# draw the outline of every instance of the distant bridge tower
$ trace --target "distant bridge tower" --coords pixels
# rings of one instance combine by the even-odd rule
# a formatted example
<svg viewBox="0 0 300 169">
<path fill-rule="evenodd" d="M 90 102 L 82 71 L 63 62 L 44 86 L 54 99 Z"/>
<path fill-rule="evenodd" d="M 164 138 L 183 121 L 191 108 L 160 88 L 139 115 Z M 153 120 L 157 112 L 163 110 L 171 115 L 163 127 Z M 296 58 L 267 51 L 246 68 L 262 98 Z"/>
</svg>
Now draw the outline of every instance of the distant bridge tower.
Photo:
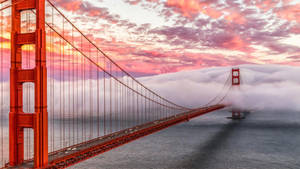
<svg viewBox="0 0 300 169">
<path fill-rule="evenodd" d="M 34 168 L 40 168 L 46 166 L 48 163 L 48 141 L 47 93 L 47 84 L 46 55 L 45 24 L 45 0 L 25 0 L 21 1 L 17 0 L 12 0 L 12 17 L 11 40 L 11 58 L 10 81 L 10 103 L 9 126 L 9 165 L 14 166 L 21 165 L 24 161 L 24 128 L 32 128 L 34 132 Z M 34 94 L 35 100 L 34 105 L 35 109 L 34 112 L 23 112 L 23 84 L 29 82 L 34 83 Z M 22 69 L 22 45 L 35 45 L 35 68 L 31 69 Z M 26 11 L 35 10 L 36 18 L 36 30 L 33 32 L 21 32 L 22 28 L 21 12 Z"/>
<path fill-rule="evenodd" d="M 241 82 L 240 73 L 240 69 L 238 68 L 232 68 L 231 74 L 232 76 L 232 84 L 233 88 L 234 86 L 238 87 L 238 89 L 240 89 L 239 86 L 240 88 Z M 233 107 L 232 110 L 232 117 L 229 118 L 234 119 L 242 119 L 243 117 L 242 118 L 241 113 L 240 109 L 239 109 L 235 107 Z"/>
<path fill-rule="evenodd" d="M 238 68 L 232 68 L 232 86 L 239 86 L 240 84 L 240 69 Z"/>
</svg>

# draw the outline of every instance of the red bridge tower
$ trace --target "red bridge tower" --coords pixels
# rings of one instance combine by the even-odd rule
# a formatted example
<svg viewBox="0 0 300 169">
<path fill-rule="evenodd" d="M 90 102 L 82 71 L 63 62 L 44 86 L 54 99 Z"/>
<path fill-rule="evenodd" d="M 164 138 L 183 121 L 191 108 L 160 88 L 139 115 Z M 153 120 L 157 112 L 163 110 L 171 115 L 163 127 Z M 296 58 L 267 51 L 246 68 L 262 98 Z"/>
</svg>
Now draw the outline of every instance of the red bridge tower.
<svg viewBox="0 0 300 169">
<path fill-rule="evenodd" d="M 232 68 L 232 85 L 235 86 L 239 86 L 240 84 L 240 69 L 238 68 Z"/>
<path fill-rule="evenodd" d="M 39 168 L 48 165 L 48 150 L 47 103 L 47 74 L 46 65 L 45 30 L 45 0 L 25 0 L 21 1 L 17 0 L 12 0 L 12 17 L 11 40 L 11 58 L 10 81 L 10 103 L 9 126 L 9 162 L 10 166 L 16 166 L 24 162 L 24 128 L 32 128 L 34 132 L 34 167 Z M 34 83 L 35 89 L 34 93 L 35 99 L 34 105 L 35 109 L 34 112 L 28 113 L 23 113 L 23 83 L 30 82 Z M 22 51 L 21 46 L 28 44 L 35 45 L 35 69 L 22 69 Z M 21 32 L 21 12 L 24 11 L 35 10 L 36 16 L 36 30 L 33 32 Z"/>
<path fill-rule="evenodd" d="M 240 69 L 238 68 L 232 68 L 232 84 L 233 88 L 235 86 L 240 87 L 241 82 L 240 79 Z M 242 119 L 243 117 L 241 115 L 241 111 L 237 108 L 233 107 L 232 111 L 232 115 L 231 119 Z"/>
</svg>

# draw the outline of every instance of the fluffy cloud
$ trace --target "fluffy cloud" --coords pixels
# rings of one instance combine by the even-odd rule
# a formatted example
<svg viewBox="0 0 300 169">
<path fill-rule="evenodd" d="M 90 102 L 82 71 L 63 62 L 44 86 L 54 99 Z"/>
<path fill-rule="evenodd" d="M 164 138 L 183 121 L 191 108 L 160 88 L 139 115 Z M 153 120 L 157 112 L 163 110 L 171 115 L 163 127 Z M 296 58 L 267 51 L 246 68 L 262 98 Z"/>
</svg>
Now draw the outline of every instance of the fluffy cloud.
<svg viewBox="0 0 300 169">
<path fill-rule="evenodd" d="M 209 6 L 217 2 L 216 0 L 204 0 L 206 1 L 192 0 L 187 1 L 181 0 L 167 0 L 167 3 L 166 1 L 165 6 L 169 8 L 173 8 L 174 11 L 177 12 L 181 13 L 184 17 L 191 18 L 197 16 L 197 14 L 202 13 L 204 13 L 209 16 L 213 18 L 218 18 L 223 14 L 219 11 L 218 11 L 211 7 Z"/>
<path fill-rule="evenodd" d="M 233 88 L 224 102 L 231 103 L 237 106 L 248 109 L 271 110 L 293 110 L 300 111 L 299 101 L 300 103 L 300 80 L 299 76 L 300 72 L 300 68 L 298 67 L 271 65 L 241 65 L 241 72 L 242 84 L 240 88 Z M 218 94 L 222 88 L 227 78 L 230 74 L 231 67 L 220 67 L 216 68 L 211 68 L 167 74 L 158 75 L 153 77 L 140 78 L 148 86 L 164 96 L 171 99 L 176 102 L 194 108 L 204 105 Z"/>
<path fill-rule="evenodd" d="M 102 19 L 106 20 L 111 23 L 116 23 L 119 21 L 120 17 L 121 16 L 111 14 L 108 10 L 107 8 L 98 7 L 94 5 L 88 1 L 76 0 L 75 1 L 71 0 L 59 0 L 55 2 L 55 5 L 60 7 L 62 8 L 66 11 L 71 12 L 76 15 L 81 15 L 89 17 L 84 19 L 84 21 L 88 22 L 89 21 L 88 18 L 91 19 L 92 19 L 93 17 L 97 19 L 95 20 Z"/>
<path fill-rule="evenodd" d="M 239 107 L 254 110 L 293 110 L 300 111 L 300 80 L 299 76 L 300 72 L 300 67 L 269 65 L 240 65 L 242 84 L 239 88 L 231 88 L 226 98 L 222 103 L 231 103 Z M 225 95 L 230 86 L 230 79 L 223 91 L 224 84 L 230 75 L 231 67 L 216 67 L 214 68 L 209 68 L 196 70 L 165 74 L 139 78 L 138 80 L 162 96 L 174 102 L 187 107 L 196 108 L 205 105 L 215 97 L 220 94 L 220 98 Z M 97 97 L 103 101 L 104 96 L 102 92 L 97 96 L 98 90 L 103 92 L 103 80 L 99 80 L 99 88 L 97 88 L 97 80 L 91 80 L 84 82 L 80 80 L 75 82 L 74 86 L 77 86 L 75 92 L 67 86 L 72 86 L 68 81 L 63 83 L 57 80 L 48 79 L 49 108 L 52 112 L 52 105 L 56 105 L 55 108 L 59 109 L 62 100 L 60 93 L 63 93 L 63 97 L 68 98 L 65 102 L 65 111 L 69 109 L 67 105 L 71 104 L 71 111 L 73 106 L 72 98 L 76 98 L 76 111 L 90 110 L 90 103 L 95 111 L 98 104 L 103 109 L 102 103 L 96 103 Z M 6 99 L 9 94 L 9 86 L 7 81 L 2 84 L 5 92 L 0 94 Z M 7 110 L 9 102 L 7 98 L 1 106 L 2 110 Z M 81 105 L 83 96 L 86 100 L 85 105 Z M 106 88 L 106 93 L 110 92 L 110 88 Z M 115 96 L 113 93 L 112 100 L 115 101 Z M 109 103 L 109 98 L 107 98 L 106 103 Z M 106 81 L 108 87 L 109 80 Z M 113 80 L 112 86 L 115 85 Z M 87 85 L 84 88 L 83 84 Z M 24 88 L 30 88 L 29 86 Z"/>
<path fill-rule="evenodd" d="M 164 1 L 156 0 L 126 0 L 118 3 L 123 5 L 126 13 L 119 12 L 120 10 L 115 10 L 114 6 L 106 6 L 111 2 L 101 1 L 96 2 L 76 0 L 58 0 L 54 3 L 93 41 L 119 64 L 127 70 L 137 75 L 148 75 L 202 68 L 212 66 L 221 66 L 251 63 L 300 65 L 298 59 L 294 57 L 300 52 L 300 46 L 296 43 L 298 38 L 288 43 L 282 43 L 282 40 L 288 41 L 299 33 L 299 23 L 297 19 L 299 3 L 292 1 L 255 1 L 201 1 L 195 0 L 191 1 L 173 0 Z M 80 37 L 74 32 L 75 38 L 71 37 L 70 25 L 65 24 L 65 34 L 70 41 L 76 40 L 79 45 Z M 6 25 L 4 35 L 0 35 L 0 42 L 5 43 L 6 48 L 9 47 L 9 30 Z M 150 20 L 135 21 L 136 10 L 143 16 L 153 15 Z M 57 30 L 61 33 L 62 18 L 56 15 Z M 89 49 L 88 43 L 84 42 L 83 46 L 85 50 Z M 145 65 L 145 70 L 138 69 L 141 64 Z M 56 35 L 56 46 L 59 41 Z M 52 11 L 47 8 L 48 14 Z M 9 18 L 6 12 L 5 19 Z M 51 35 L 47 34 L 49 41 Z M 137 9 L 128 11 L 128 9 Z"/>
</svg>

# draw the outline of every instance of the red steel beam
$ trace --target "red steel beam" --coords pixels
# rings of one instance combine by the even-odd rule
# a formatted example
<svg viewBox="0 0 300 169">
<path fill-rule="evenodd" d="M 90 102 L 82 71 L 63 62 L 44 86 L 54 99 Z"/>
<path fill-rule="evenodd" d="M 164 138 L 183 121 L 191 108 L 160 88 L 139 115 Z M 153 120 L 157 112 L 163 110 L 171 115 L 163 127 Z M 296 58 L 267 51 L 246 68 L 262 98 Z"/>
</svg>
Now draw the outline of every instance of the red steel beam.
<svg viewBox="0 0 300 169">
<path fill-rule="evenodd" d="M 177 124 L 183 122 L 188 121 L 191 119 L 208 113 L 226 107 L 225 105 L 216 105 L 208 107 L 194 110 L 169 117 L 138 126 L 128 129 L 123 130 L 115 133 L 78 144 L 49 154 L 49 164 L 46 168 L 52 169 L 57 168 L 65 168 L 73 165 L 105 152 L 140 138 L 161 130 Z"/>
</svg>

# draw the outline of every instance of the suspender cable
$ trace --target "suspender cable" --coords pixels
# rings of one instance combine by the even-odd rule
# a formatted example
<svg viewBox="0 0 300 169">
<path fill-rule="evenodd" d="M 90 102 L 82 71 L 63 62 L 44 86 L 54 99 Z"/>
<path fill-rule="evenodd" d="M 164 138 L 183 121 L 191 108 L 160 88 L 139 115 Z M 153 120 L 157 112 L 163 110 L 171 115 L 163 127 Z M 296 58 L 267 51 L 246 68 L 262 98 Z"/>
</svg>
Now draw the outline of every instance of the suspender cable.
<svg viewBox="0 0 300 169">
<path fill-rule="evenodd" d="M 103 81 L 104 93 L 104 97 L 103 101 L 105 103 L 103 104 L 104 108 L 104 135 L 106 135 L 106 74 L 103 70 Z M 105 70 L 106 66 L 106 61 L 104 56 L 103 59 L 104 61 L 103 62 L 104 66 L 103 66 Z"/>
<path fill-rule="evenodd" d="M 71 65 L 72 63 L 72 86 L 73 84 L 72 89 L 72 96 L 73 94 L 72 101 L 72 132 L 73 130 L 72 135 L 73 133 L 72 143 L 75 144 L 75 119 L 77 119 L 75 113 L 75 98 L 77 99 L 77 97 L 75 97 L 75 88 L 75 84 L 77 84 L 77 81 L 75 79 L 75 64 L 74 62 L 76 58 L 74 56 L 74 51 L 75 50 L 71 49 L 71 57 L 69 57 L 73 59 L 72 61 L 70 60 Z M 73 26 L 71 30 L 72 41 L 74 44 Z M 76 86 L 77 89 L 79 87 L 77 86 Z M 76 110 L 78 110 L 77 108 Z"/>
<path fill-rule="evenodd" d="M 86 76 L 86 61 L 84 57 L 83 64 L 83 78 L 84 76 L 83 81 L 83 101 L 84 99 L 83 105 L 84 109 L 83 110 L 85 114 L 87 114 L 87 110 L 84 108 L 87 108 L 86 95 L 86 79 L 87 81 Z M 86 136 L 87 132 L 86 127 L 86 116 L 83 115 L 83 125 L 84 137 L 84 141 L 86 141 Z M 81 50 L 83 51 L 86 49 L 84 48 Z"/>
<path fill-rule="evenodd" d="M 81 132 L 82 130 L 81 137 L 81 141 L 85 140 L 84 139 L 84 107 L 85 109 L 84 102 L 84 85 L 85 81 L 84 74 L 84 59 L 86 59 L 82 57 L 81 60 L 81 103 L 82 101 L 81 106 L 81 130 L 82 128 Z M 82 37 L 81 35 L 80 37 L 80 42 L 81 50 L 83 50 Z"/>
<path fill-rule="evenodd" d="M 0 68 L 0 89 L 1 93 L 0 94 L 0 104 L 1 106 L 4 105 L 4 66 L 3 62 L 4 60 L 3 43 L 4 39 L 2 38 L 1 38 L 0 45 L 1 45 L 0 48 Z M 1 129 L 1 160 L 0 167 L 3 167 L 4 165 L 4 123 L 3 125 L 4 121 L 4 112 L 4 107 L 0 107 Z M 0 29 L 1 37 L 3 37 L 4 32 L 3 29 L 4 26 L 3 21 L 3 11 L 1 10 L 0 12 L 1 22 Z M 2 8 L 2 2 L 1 4 L 1 8 Z"/>
<path fill-rule="evenodd" d="M 137 93 L 136 96 L 136 104 L 137 102 L 136 107 L 137 121 L 137 125 L 138 125 L 140 120 L 139 117 L 139 101 L 138 103 L 139 99 L 138 101 L 139 98 Z M 138 93 L 138 86 L 136 83 L 136 90 Z"/>
<path fill-rule="evenodd" d="M 52 102 L 51 104 L 52 110 L 51 115 L 52 113 L 52 133 L 51 131 L 52 137 L 52 151 L 56 150 L 55 149 L 55 136 L 54 127 L 55 129 L 54 120 L 54 112 L 57 112 L 54 109 L 54 99 L 55 95 L 53 94 L 55 94 L 54 89 L 54 71 L 55 67 L 54 62 L 54 54 L 55 56 L 54 51 L 55 51 L 54 46 L 54 42 L 55 40 L 54 35 L 55 35 L 53 30 L 49 29 L 51 33 L 50 37 L 51 39 L 50 45 L 51 47 L 51 51 L 50 49 L 51 55 L 52 67 L 50 67 L 50 71 L 52 70 L 52 99 L 51 97 Z M 52 7 L 51 13 L 52 13 L 51 18 L 52 26 L 54 23 L 54 12 Z"/>
<path fill-rule="evenodd" d="M 114 111 L 114 125 L 115 123 L 114 127 L 114 131 L 116 131 L 118 126 L 117 123 L 118 125 L 117 120 L 118 110 L 117 105 L 118 107 L 117 96 L 117 82 L 116 84 L 114 80 L 114 101 L 115 99 L 114 104 L 115 105 L 114 108 L 115 106 Z M 116 78 L 118 78 L 117 73 L 114 69 L 116 76 Z"/>
<path fill-rule="evenodd" d="M 100 135 L 100 98 L 99 83 L 99 71 L 100 70 L 96 69 L 97 77 L 97 100 L 96 104 L 97 106 L 97 137 L 101 136 Z M 97 63 L 99 63 L 99 60 L 98 51 L 96 52 L 97 54 Z"/>
<path fill-rule="evenodd" d="M 93 79 L 92 70 L 93 66 L 92 68 L 92 64 L 93 63 L 89 62 L 89 89 L 88 88 L 90 94 L 89 101 L 90 106 L 89 115 L 90 128 L 90 132 L 89 139 L 92 139 L 93 135 L 93 119 L 92 121 L 93 115 L 93 98 L 92 100 L 93 94 L 93 84 L 92 86 Z M 89 43 L 89 54 L 90 58 L 92 57 L 91 52 L 91 47 Z"/>
<path fill-rule="evenodd" d="M 79 143 L 79 112 L 80 114 L 79 109 L 79 90 L 80 74 L 79 76 L 80 70 L 78 56 L 76 50 L 74 53 L 74 58 L 76 58 L 75 63 L 73 63 L 77 66 L 75 66 L 76 74 L 75 78 L 76 84 L 76 102 L 75 106 L 76 112 L 75 116 L 76 120 L 76 127 L 73 129 L 77 132 L 74 133 L 76 138 L 76 143 Z M 74 31 L 73 32 L 73 27 L 72 30 L 72 35 Z M 74 49 L 73 50 L 74 52 Z"/>
<path fill-rule="evenodd" d="M 109 77 L 110 81 L 109 80 L 110 85 L 109 90 L 110 91 L 109 94 L 110 104 L 109 102 L 110 106 L 110 111 L 109 120 L 110 128 L 109 130 L 111 134 L 112 132 L 112 77 Z M 109 67 L 109 73 L 112 74 L 112 65 L 110 62 Z"/>
<path fill-rule="evenodd" d="M 63 121 L 62 116 L 62 91 L 63 93 L 62 88 L 62 58 L 63 60 L 62 55 L 62 41 L 63 40 L 59 39 L 59 50 L 60 52 L 59 57 L 60 55 L 59 60 L 59 72 L 60 70 L 59 79 L 60 79 L 59 83 L 60 93 L 59 91 L 60 104 L 59 117 L 60 117 L 59 121 L 60 131 L 59 129 L 60 137 L 59 139 L 60 143 L 60 148 L 64 147 L 62 145 L 62 129 L 63 131 L 62 124 L 62 119 Z"/>
<path fill-rule="evenodd" d="M 73 113 L 73 108 L 71 111 L 72 102 L 74 98 L 75 97 L 71 97 L 71 92 L 74 87 L 71 74 L 72 69 L 71 62 L 71 54 L 70 47 L 71 46 L 67 45 L 67 70 L 66 68 L 67 74 L 67 81 L 68 95 L 68 106 L 67 115 L 68 115 L 66 120 L 68 125 L 67 124 L 68 130 L 68 135 L 67 142 L 68 144 L 66 145 L 70 146 L 73 140 L 72 138 L 71 140 L 71 118 L 73 122 L 73 118 L 74 120 Z"/>
<path fill-rule="evenodd" d="M 66 70 L 65 65 L 65 41 L 63 41 L 62 46 L 62 75 L 62 97 L 63 95 L 62 100 L 63 105 L 62 110 L 62 115 L 63 113 L 62 117 L 63 123 L 62 121 L 63 129 L 63 139 L 62 137 L 63 143 L 63 147 L 65 147 L 66 140 L 65 139 L 65 104 L 66 100 L 65 93 L 66 95 L 65 88 L 65 68 Z M 62 22 L 62 27 L 63 27 L 62 29 L 63 33 L 62 33 L 65 38 L 64 22 L 64 18 Z"/>
</svg>

